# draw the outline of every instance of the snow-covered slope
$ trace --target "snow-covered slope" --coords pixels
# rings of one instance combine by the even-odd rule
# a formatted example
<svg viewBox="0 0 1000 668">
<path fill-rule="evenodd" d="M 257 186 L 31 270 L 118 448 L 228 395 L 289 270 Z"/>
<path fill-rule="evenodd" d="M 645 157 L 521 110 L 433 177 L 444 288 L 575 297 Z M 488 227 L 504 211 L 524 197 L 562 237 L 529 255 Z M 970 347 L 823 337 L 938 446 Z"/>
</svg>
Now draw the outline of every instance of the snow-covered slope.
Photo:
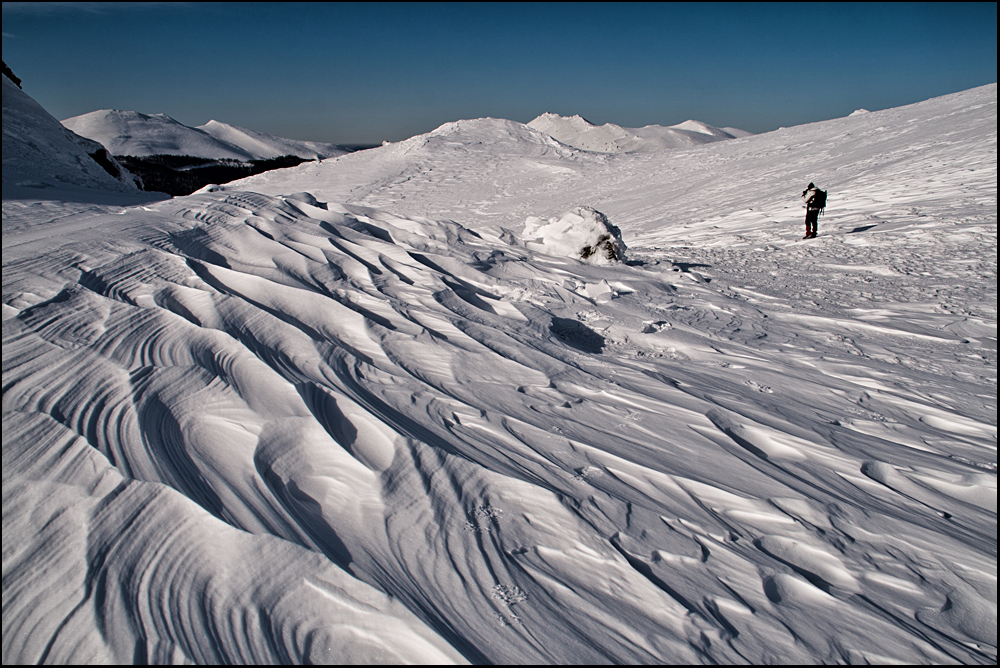
<svg viewBox="0 0 1000 668">
<path fill-rule="evenodd" d="M 115 155 L 145 156 L 154 155 L 186 155 L 208 159 L 261 160 L 290 155 L 295 155 L 307 159 L 324 158 L 346 154 L 347 150 L 332 144 L 287 139 L 230 125 L 213 120 L 199 127 L 189 127 L 164 114 L 147 115 L 132 111 L 100 110 L 61 121 L 63 125 L 75 132 L 103 144 Z"/>
<path fill-rule="evenodd" d="M 137 190 L 130 174 L 108 155 L 100 153 L 104 148 L 99 144 L 76 134 L 65 128 L 40 105 L 5 76 L 2 76 L 3 94 L 3 140 L 2 145 L 3 183 L 5 196 L 16 189 L 49 189 L 82 188 L 134 194 Z M 106 161 L 111 171 L 117 173 L 117 178 L 94 160 L 93 153 Z"/>
<path fill-rule="evenodd" d="M 338 156 L 350 152 L 335 144 L 287 139 L 212 120 L 196 128 L 230 145 L 238 147 L 246 151 L 256 159 L 260 160 L 292 155 L 307 159 L 320 159 Z"/>
<path fill-rule="evenodd" d="M 698 121 L 690 120 L 674 126 L 647 125 L 641 128 L 626 128 L 610 123 L 599 126 L 595 125 L 578 115 L 566 117 L 551 113 L 545 113 L 528 123 L 530 127 L 548 134 L 565 144 L 584 150 L 608 153 L 633 153 L 692 147 L 701 144 L 750 135 L 751 133 L 731 128 L 721 129 Z"/>
<path fill-rule="evenodd" d="M 616 155 L 578 151 L 520 123 L 493 119 L 461 121 L 397 144 L 261 175 L 208 192 L 135 208 L 80 208 L 3 201 L 3 658 L 5 662 L 192 661 L 203 662 L 384 661 L 541 663 L 996 663 L 996 85 L 905 107 L 674 151 Z M 523 235 L 528 221 L 595 209 L 620 229 L 628 248 L 627 264 L 590 265 Z M 811 179 L 831 193 L 819 238 L 803 242 L 798 194 Z"/>
<path fill-rule="evenodd" d="M 114 155 L 144 156 L 155 155 L 183 155 L 211 159 L 252 160 L 253 156 L 249 151 L 220 140 L 200 129 L 189 127 L 164 114 L 148 115 L 133 111 L 99 110 L 61 121 L 63 125 L 78 134 L 100 142 Z"/>
</svg>

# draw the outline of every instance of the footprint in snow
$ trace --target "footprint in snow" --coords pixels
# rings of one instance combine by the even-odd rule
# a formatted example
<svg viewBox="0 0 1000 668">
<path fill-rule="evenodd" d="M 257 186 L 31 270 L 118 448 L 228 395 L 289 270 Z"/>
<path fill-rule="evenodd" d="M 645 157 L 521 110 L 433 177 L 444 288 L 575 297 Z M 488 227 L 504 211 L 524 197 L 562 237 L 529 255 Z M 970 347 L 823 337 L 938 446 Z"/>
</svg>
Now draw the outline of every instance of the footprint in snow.
<svg viewBox="0 0 1000 668">
<path fill-rule="evenodd" d="M 590 466 L 585 466 L 575 469 L 576 473 L 574 477 L 576 480 L 583 481 L 603 475 L 604 471 L 598 467 Z"/>
<path fill-rule="evenodd" d="M 511 606 L 523 602 L 528 599 L 528 595 L 520 588 L 516 586 L 507 586 L 499 584 L 495 584 L 493 588 L 492 598 L 502 603 L 507 606 Z"/>
<path fill-rule="evenodd" d="M 949 458 L 971 466 L 996 473 L 997 469 L 997 462 L 977 462 L 958 455 L 949 455 Z"/>
<path fill-rule="evenodd" d="M 658 322 L 646 323 L 642 330 L 642 333 L 650 334 L 659 332 L 665 329 L 669 329 L 671 326 L 668 322 L 664 321 L 656 321 Z"/>
<path fill-rule="evenodd" d="M 500 627 L 508 627 L 514 622 L 523 624 L 521 617 L 511 611 L 508 610 L 509 619 L 499 612 L 493 613 L 493 618 Z"/>
<path fill-rule="evenodd" d="M 890 421 L 887 417 L 879 413 L 862 408 L 856 407 L 849 407 L 845 410 L 850 413 L 871 421 L 884 422 Z"/>
<path fill-rule="evenodd" d="M 466 521 L 465 528 L 466 531 L 477 533 L 489 533 L 492 525 L 498 525 L 504 510 L 487 505 L 483 505 L 476 508 L 470 515 L 470 521 Z"/>
<path fill-rule="evenodd" d="M 768 394 L 773 393 L 773 389 L 768 386 L 759 384 L 751 380 L 746 380 L 743 384 L 759 392 Z"/>
</svg>

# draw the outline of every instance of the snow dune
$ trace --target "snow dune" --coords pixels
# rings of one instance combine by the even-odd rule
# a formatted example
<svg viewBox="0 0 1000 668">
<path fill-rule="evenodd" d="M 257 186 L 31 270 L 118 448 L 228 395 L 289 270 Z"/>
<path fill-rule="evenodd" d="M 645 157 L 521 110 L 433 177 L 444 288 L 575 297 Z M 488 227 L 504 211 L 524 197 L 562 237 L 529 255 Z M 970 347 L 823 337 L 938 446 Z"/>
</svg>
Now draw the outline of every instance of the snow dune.
<svg viewBox="0 0 1000 668">
<path fill-rule="evenodd" d="M 4 200 L 3 321 L 4 661 L 316 661 L 733 663 L 900 662 L 996 663 L 996 86 L 905 107 L 665 153 L 605 155 L 575 150 L 528 126 L 495 119 L 461 121 L 398 144 L 246 179 L 210 192 L 130 208 Z M 583 207 L 603 212 L 628 244 L 628 263 L 590 264 L 521 237 L 526 225 Z M 830 190 L 830 207 L 816 239 L 804 243 L 796 197 L 809 179 Z"/>
</svg>

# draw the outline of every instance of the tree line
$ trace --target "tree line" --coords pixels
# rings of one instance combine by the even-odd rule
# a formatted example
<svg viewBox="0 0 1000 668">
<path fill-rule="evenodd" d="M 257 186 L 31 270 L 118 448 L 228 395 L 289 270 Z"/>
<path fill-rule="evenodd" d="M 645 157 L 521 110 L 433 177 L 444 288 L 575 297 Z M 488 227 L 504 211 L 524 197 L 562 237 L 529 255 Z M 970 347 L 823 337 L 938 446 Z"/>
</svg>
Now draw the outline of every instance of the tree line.
<svg viewBox="0 0 1000 668">
<path fill-rule="evenodd" d="M 209 184 L 222 184 L 271 170 L 296 166 L 309 160 L 298 156 L 288 155 L 262 160 L 242 161 L 230 159 L 209 159 L 185 155 L 153 155 L 149 156 L 114 156 L 116 160 L 130 172 L 142 179 L 142 190 L 160 192 L 176 196 L 188 195 Z"/>
</svg>

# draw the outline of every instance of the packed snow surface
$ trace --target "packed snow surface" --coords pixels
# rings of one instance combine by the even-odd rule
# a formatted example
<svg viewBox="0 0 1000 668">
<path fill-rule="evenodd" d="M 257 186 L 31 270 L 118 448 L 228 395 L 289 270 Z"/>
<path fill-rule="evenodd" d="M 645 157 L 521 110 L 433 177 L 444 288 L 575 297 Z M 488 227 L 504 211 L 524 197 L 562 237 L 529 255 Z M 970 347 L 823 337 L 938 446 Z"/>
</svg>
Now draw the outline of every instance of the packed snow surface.
<svg viewBox="0 0 1000 668">
<path fill-rule="evenodd" d="M 701 144 L 747 136 L 751 133 L 733 128 L 718 128 L 699 121 L 689 120 L 674 126 L 647 125 L 641 128 L 626 128 L 610 123 L 598 126 L 578 115 L 566 117 L 551 113 L 545 113 L 528 123 L 529 127 L 550 135 L 564 144 L 584 150 L 608 153 L 631 153 L 657 151 L 665 149 L 694 147 Z"/>
<path fill-rule="evenodd" d="M 461 120 L 405 142 L 257 176 L 200 194 L 135 207 L 8 199 L 3 202 L 3 662 L 196 662 L 803 663 L 996 663 L 996 85 L 903 107 L 667 152 L 603 154 L 575 150 L 526 125 L 495 119 Z M 537 248 L 523 230 L 528 217 L 557 220 L 581 207 L 604 214 L 628 244 L 627 262 L 600 265 Z M 818 239 L 804 241 L 800 192 L 810 180 L 830 192 Z"/>
<path fill-rule="evenodd" d="M 144 156 L 157 155 L 185 155 L 209 159 L 227 159 L 244 161 L 270 159 L 287 155 L 294 155 L 308 159 L 326 158 L 346 154 L 347 150 L 332 144 L 287 139 L 212 120 L 199 127 L 189 127 L 164 114 L 148 115 L 133 111 L 99 110 L 64 120 L 62 124 L 77 134 L 101 143 L 114 155 Z"/>
</svg>

